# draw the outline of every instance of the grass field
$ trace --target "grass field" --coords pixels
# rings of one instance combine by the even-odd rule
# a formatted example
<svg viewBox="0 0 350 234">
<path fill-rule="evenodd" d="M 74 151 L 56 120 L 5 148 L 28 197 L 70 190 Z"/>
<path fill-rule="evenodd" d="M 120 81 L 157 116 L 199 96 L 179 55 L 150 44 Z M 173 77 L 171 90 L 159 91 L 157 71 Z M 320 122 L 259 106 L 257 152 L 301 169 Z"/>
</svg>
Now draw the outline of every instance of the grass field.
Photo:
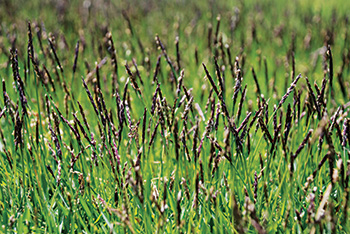
<svg viewBox="0 0 350 234">
<path fill-rule="evenodd" d="M 350 195 L 349 181 L 350 173 L 350 47 L 349 28 L 350 2 L 345 0 L 331 1 L 244 1 L 128 0 L 43 1 L 5 0 L 0 2 L 0 75 L 3 90 L 0 100 L 0 233 L 337 233 L 350 233 L 349 211 Z"/>
</svg>

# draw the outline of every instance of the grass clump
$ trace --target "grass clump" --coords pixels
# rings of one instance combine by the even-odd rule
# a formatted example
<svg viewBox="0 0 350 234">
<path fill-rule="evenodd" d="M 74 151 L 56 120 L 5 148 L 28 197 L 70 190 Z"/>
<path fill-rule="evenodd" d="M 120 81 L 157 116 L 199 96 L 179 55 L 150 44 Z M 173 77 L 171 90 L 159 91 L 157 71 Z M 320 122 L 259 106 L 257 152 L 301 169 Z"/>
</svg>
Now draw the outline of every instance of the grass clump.
<svg viewBox="0 0 350 234">
<path fill-rule="evenodd" d="M 349 129 L 350 87 L 349 82 L 350 56 L 347 8 L 337 4 L 349 4 L 344 0 L 326 4 L 320 2 L 296 1 L 289 3 L 274 1 L 255 2 L 199 1 L 122 1 L 117 4 L 112 1 L 34 1 L 29 3 L 22 1 L 5 1 L 0 11 L 0 74 L 3 94 L 0 99 L 0 214 L 1 232 L 93 233 L 97 232 L 134 233 L 175 232 L 188 233 L 299 232 L 322 233 L 349 232 Z"/>
</svg>

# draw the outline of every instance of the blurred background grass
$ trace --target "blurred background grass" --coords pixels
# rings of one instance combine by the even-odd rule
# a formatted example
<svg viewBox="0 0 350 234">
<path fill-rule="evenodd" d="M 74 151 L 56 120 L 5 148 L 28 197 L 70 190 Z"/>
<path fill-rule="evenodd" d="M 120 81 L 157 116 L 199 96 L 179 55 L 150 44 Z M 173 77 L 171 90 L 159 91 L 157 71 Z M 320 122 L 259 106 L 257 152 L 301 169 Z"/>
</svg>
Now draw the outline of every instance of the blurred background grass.
<svg viewBox="0 0 350 234">
<path fill-rule="evenodd" d="M 64 58 L 72 56 L 76 40 L 84 38 L 89 45 L 84 51 L 85 59 L 98 61 L 103 57 L 97 51 L 106 32 L 111 31 L 114 38 L 119 42 L 116 46 L 120 61 L 129 60 L 141 51 L 136 40 L 140 40 L 144 48 L 144 54 L 142 60 L 148 59 L 155 63 L 157 53 L 153 53 L 156 49 L 154 37 L 158 33 L 171 56 L 175 55 L 174 39 L 179 35 L 182 60 L 185 65 L 185 74 L 204 75 L 203 70 L 200 65 L 193 63 L 196 47 L 200 63 L 212 60 L 211 51 L 207 49 L 209 27 L 215 32 L 217 15 L 221 16 L 220 34 L 223 44 L 229 44 L 234 57 L 242 52 L 246 54 L 246 71 L 253 65 L 259 76 L 263 74 L 261 67 L 262 60 L 266 58 L 269 69 L 270 77 L 278 77 L 275 81 L 283 87 L 288 72 L 283 67 L 285 57 L 290 49 L 293 35 L 297 45 L 295 50 L 296 70 L 316 80 L 321 80 L 323 75 L 320 62 L 313 68 L 318 50 L 330 41 L 335 58 L 335 72 L 339 68 L 342 57 L 341 51 L 346 47 L 344 39 L 347 32 L 350 1 L 314 1 L 308 0 L 278 1 L 274 0 L 262 1 L 225 1 L 221 0 L 195 1 L 175 0 L 157 1 L 153 0 L 141 1 L 104 1 L 100 0 L 92 1 L 88 0 L 82 1 L 36 1 L 15 1 L 5 0 L 1 2 L 0 17 L 2 32 L 11 31 L 21 35 L 26 35 L 26 20 L 42 25 L 46 32 L 51 33 L 59 40 L 59 49 L 69 50 L 71 54 L 61 53 Z M 131 35 L 127 21 L 122 16 L 123 11 L 128 15 L 135 35 Z M 6 37 L 2 37 L 3 49 L 8 49 L 10 42 L 9 33 Z M 26 46 L 26 40 L 16 41 L 21 56 L 23 50 Z M 200 87 L 201 83 L 196 79 L 186 80 L 190 86 Z M 326 39 L 328 32 L 333 32 L 334 38 Z M 309 36 L 310 40 L 309 45 L 304 44 Z M 255 34 L 253 39 L 253 30 Z"/>
</svg>

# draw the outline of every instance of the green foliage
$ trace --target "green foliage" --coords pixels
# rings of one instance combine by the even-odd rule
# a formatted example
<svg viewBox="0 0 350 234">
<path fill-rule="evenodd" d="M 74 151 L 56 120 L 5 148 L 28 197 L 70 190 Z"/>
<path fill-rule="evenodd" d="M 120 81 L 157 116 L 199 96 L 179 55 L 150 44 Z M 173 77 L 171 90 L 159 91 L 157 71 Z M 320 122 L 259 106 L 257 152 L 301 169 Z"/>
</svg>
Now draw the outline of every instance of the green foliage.
<svg viewBox="0 0 350 234">
<path fill-rule="evenodd" d="M 0 7 L 0 75 L 3 85 L 0 106 L 0 232 L 7 233 L 107 233 L 276 233 L 349 233 L 349 187 L 350 167 L 349 158 L 350 58 L 348 1 L 325 2 L 321 1 L 186 1 L 182 0 L 148 1 L 5 1 Z"/>
</svg>

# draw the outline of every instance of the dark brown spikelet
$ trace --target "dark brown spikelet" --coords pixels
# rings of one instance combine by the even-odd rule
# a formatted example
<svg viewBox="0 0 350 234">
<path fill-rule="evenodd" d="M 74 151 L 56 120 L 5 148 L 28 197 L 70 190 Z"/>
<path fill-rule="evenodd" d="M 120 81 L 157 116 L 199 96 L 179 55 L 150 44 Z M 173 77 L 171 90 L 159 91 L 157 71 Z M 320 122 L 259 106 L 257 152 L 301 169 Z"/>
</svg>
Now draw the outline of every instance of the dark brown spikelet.
<svg viewBox="0 0 350 234">
<path fill-rule="evenodd" d="M 28 21 L 27 24 L 28 30 L 27 35 L 28 33 L 28 44 L 27 48 L 28 56 L 27 60 L 28 66 L 28 70 L 30 74 L 30 61 L 33 61 L 34 59 L 34 51 L 33 47 L 32 34 L 30 21 Z"/>
<path fill-rule="evenodd" d="M 78 58 L 79 52 L 79 39 L 76 44 L 75 51 L 74 61 L 72 71 L 73 69 L 73 77 L 76 71 Z"/>
<path fill-rule="evenodd" d="M 178 73 L 181 69 L 180 58 L 179 40 L 179 37 L 177 36 L 175 40 L 176 52 L 177 68 Z"/>
<path fill-rule="evenodd" d="M 154 114 L 156 106 L 156 103 L 157 95 L 160 89 L 160 84 L 158 83 L 154 94 L 152 99 L 151 114 L 152 115 Z"/>
<path fill-rule="evenodd" d="M 156 101 L 161 101 L 163 104 L 163 100 L 165 100 L 165 96 L 163 99 L 163 96 L 161 88 L 159 88 L 158 92 L 159 96 L 159 100 Z"/>
<path fill-rule="evenodd" d="M 322 82 L 321 90 L 319 92 L 317 102 L 318 100 L 319 106 L 323 106 L 324 108 L 326 107 L 326 103 L 324 99 L 325 92 L 327 83 L 326 74 L 325 74 L 323 79 Z"/>
<path fill-rule="evenodd" d="M 99 113 L 96 105 L 93 99 L 91 92 L 90 92 L 86 83 L 83 77 L 82 76 L 82 81 L 87 94 L 90 101 L 92 105 L 97 116 L 99 116 Z"/>
<path fill-rule="evenodd" d="M 261 92 L 257 77 L 255 71 L 253 67 L 251 69 L 253 76 L 255 84 L 256 84 L 257 94 L 258 97 L 261 96 Z"/>
<path fill-rule="evenodd" d="M 267 137 L 271 144 L 272 142 L 273 144 L 273 139 L 270 133 L 269 132 L 267 127 L 262 118 L 261 117 L 258 119 L 259 123 L 259 124 L 266 137 Z"/>
<path fill-rule="evenodd" d="M 269 82 L 268 71 L 268 67 L 266 57 L 263 58 L 264 64 L 264 69 L 265 77 L 266 89 L 266 93 L 269 94 Z"/>
<path fill-rule="evenodd" d="M 180 146 L 179 144 L 178 129 L 178 120 L 176 117 L 173 130 L 174 134 L 174 141 L 175 153 L 176 159 L 178 162 L 179 156 L 179 150 Z"/>
<path fill-rule="evenodd" d="M 158 120 L 155 127 L 150 139 L 149 143 L 149 147 L 151 147 L 156 136 L 158 127 L 160 123 L 160 119 L 158 119 Z"/>
<path fill-rule="evenodd" d="M 348 93 L 345 87 L 346 87 L 344 83 L 343 76 L 343 71 L 341 71 L 337 74 L 337 78 L 339 85 L 339 86 L 344 98 L 347 98 Z"/>
<path fill-rule="evenodd" d="M 236 119 L 236 123 L 237 125 L 240 119 L 242 109 L 244 101 L 245 101 L 247 86 L 247 84 L 243 90 L 240 102 L 239 101 L 239 106 L 237 112 Z"/>
<path fill-rule="evenodd" d="M 194 98 L 191 94 L 192 88 L 188 90 L 187 89 L 184 85 L 182 87 L 184 91 L 185 95 L 184 96 L 181 100 L 178 107 L 179 109 L 183 101 L 184 102 L 186 98 L 188 102 L 192 99 L 194 99 Z M 190 108 L 190 110 L 192 114 L 193 118 L 195 114 L 194 115 L 194 111 L 191 103 Z M 161 92 L 160 93 L 161 95 Z"/>
<path fill-rule="evenodd" d="M 250 130 L 253 126 L 255 122 L 259 117 L 261 112 L 262 112 L 263 108 L 263 106 L 259 108 L 254 115 L 252 120 L 249 125 L 248 130 L 248 134 Z"/>
<path fill-rule="evenodd" d="M 117 110 L 119 123 L 120 133 L 122 130 L 125 119 L 124 110 L 124 106 L 123 102 L 120 97 L 119 93 L 116 89 L 116 98 Z"/>
<path fill-rule="evenodd" d="M 38 39 L 40 49 L 44 57 L 45 58 L 46 58 L 46 54 L 43 47 L 42 40 L 42 34 L 43 30 L 42 29 L 37 22 L 34 27 L 35 27 L 35 31 Z"/>
<path fill-rule="evenodd" d="M 214 38 L 214 45 L 215 47 L 218 43 L 219 30 L 220 28 L 221 17 L 219 14 L 216 19 L 217 21 L 217 22 Z"/>
<path fill-rule="evenodd" d="M 186 105 L 182 114 L 182 119 L 187 120 L 187 118 L 188 114 L 192 107 L 192 103 L 194 98 L 193 97 L 192 95 L 189 101 L 188 101 Z"/>
<path fill-rule="evenodd" d="M 12 163 L 13 165 L 13 160 L 10 152 L 5 148 L 4 147 L 4 151 L 6 155 L 7 160 L 11 169 L 12 170 L 13 170 L 13 166 Z"/>
<path fill-rule="evenodd" d="M 73 152 L 71 152 L 71 156 L 72 154 L 71 159 L 70 168 L 73 169 L 74 165 L 79 158 L 79 156 L 80 156 L 82 152 L 81 151 L 75 156 Z"/>
<path fill-rule="evenodd" d="M 338 125 L 336 121 L 339 115 L 341 108 L 341 106 L 339 106 L 337 110 L 334 114 L 330 119 L 331 123 L 329 126 L 327 131 L 332 135 L 332 133 L 335 127 L 338 128 L 335 126 L 339 126 Z"/>
<path fill-rule="evenodd" d="M 335 160 L 335 158 L 336 154 L 335 149 L 332 138 L 331 139 L 331 135 L 326 128 L 326 126 L 322 126 L 322 131 L 324 134 L 329 147 L 328 148 L 331 154 L 330 157 Z"/>
<path fill-rule="evenodd" d="M 125 84 L 124 89 L 123 99 L 121 100 L 120 101 L 120 106 L 119 110 L 121 119 L 122 120 L 122 124 L 126 123 L 125 113 L 126 107 L 125 109 L 125 104 L 127 100 L 128 88 L 129 81 L 128 83 L 128 80 Z M 120 132 L 119 136 L 121 134 L 123 127 L 123 125 L 121 125 L 120 128 Z M 121 138 L 118 139 L 121 140 Z"/>
<path fill-rule="evenodd" d="M 110 123 L 112 123 L 110 119 L 109 120 L 109 116 L 105 101 L 104 96 L 100 88 L 98 91 L 99 92 L 99 96 L 102 107 L 101 114 L 101 116 Z"/>
<path fill-rule="evenodd" d="M 36 61 L 34 59 L 32 62 L 34 69 L 35 73 L 38 78 L 47 89 L 48 89 L 48 82 L 52 83 L 51 82 L 53 81 L 48 81 L 48 78 L 52 78 L 48 76 L 47 75 L 47 79 L 46 79 L 44 71 L 40 71 L 40 70 Z M 44 68 L 44 65 L 43 66 Z"/>
<path fill-rule="evenodd" d="M 67 85 L 65 81 L 63 81 L 62 84 L 63 89 L 66 94 L 70 96 L 71 96 L 71 95 L 68 89 Z"/>
<path fill-rule="evenodd" d="M 240 126 L 237 128 L 237 132 L 239 133 L 242 129 L 246 128 L 248 122 L 250 118 L 252 113 L 250 112 L 249 111 L 245 118 L 242 122 Z"/>
<path fill-rule="evenodd" d="M 209 24 L 208 27 L 208 33 L 207 37 L 208 43 L 208 48 L 211 52 L 212 48 L 212 33 L 213 29 L 212 24 Z"/>
<path fill-rule="evenodd" d="M 216 105 L 217 106 L 216 110 L 216 114 L 215 119 L 216 119 L 215 123 L 214 127 L 215 125 L 215 131 L 219 130 L 218 129 L 221 112 L 220 110 L 221 106 L 219 101 Z"/>
<path fill-rule="evenodd" d="M 48 124 L 49 128 L 49 129 L 51 133 L 51 137 L 55 144 L 56 149 L 56 153 L 60 160 L 62 160 L 62 153 L 61 148 L 59 143 L 58 138 L 56 134 L 52 128 L 51 123 Z"/>
<path fill-rule="evenodd" d="M 186 125 L 185 124 L 180 134 L 180 140 L 182 144 L 182 145 L 184 148 L 186 159 L 189 161 L 187 162 L 191 162 L 191 159 L 189 155 L 190 155 L 190 152 L 186 143 L 186 141 L 188 138 L 186 131 L 187 131 Z"/>
<path fill-rule="evenodd" d="M 230 66 L 230 70 L 232 78 L 233 78 L 235 77 L 234 66 L 232 62 L 232 58 L 230 49 L 229 45 L 226 44 L 226 49 L 228 57 L 228 62 Z"/>
<path fill-rule="evenodd" d="M 265 97 L 262 97 L 263 105 L 265 110 L 264 114 L 265 114 L 264 118 L 265 116 L 265 124 L 268 125 L 269 119 L 269 106 L 268 102 L 263 98 Z"/>
<path fill-rule="evenodd" d="M 233 112 L 236 104 L 236 102 L 238 95 L 238 94 L 241 89 L 242 78 L 242 74 L 240 69 L 237 69 L 236 73 L 237 75 L 235 80 L 236 80 L 234 88 L 232 100 L 233 100 L 233 105 L 232 110 Z M 236 65 L 237 63 L 236 67 L 238 67 L 238 62 L 236 59 Z"/>
<path fill-rule="evenodd" d="M 154 72 L 153 78 L 153 82 L 156 82 L 156 80 L 158 84 L 158 75 L 160 68 L 161 59 L 161 55 L 160 54 L 157 58 L 157 61 L 156 66 Z"/>
<path fill-rule="evenodd" d="M 282 124 L 278 124 L 277 117 L 277 113 L 275 112 L 276 108 L 276 106 L 274 106 L 274 111 L 275 113 L 273 117 L 274 134 L 273 144 L 271 148 L 271 154 L 274 149 L 275 145 L 276 145 L 280 135 L 279 134 L 281 130 L 282 126 Z M 282 114 L 281 115 L 282 117 Z"/>
<path fill-rule="evenodd" d="M 257 201 L 257 197 L 258 183 L 258 178 L 257 173 L 255 170 L 254 177 L 254 182 L 253 186 L 254 188 L 254 203 L 258 202 Z"/>
<path fill-rule="evenodd" d="M 202 63 L 204 69 L 207 77 L 209 79 L 210 83 L 212 86 L 214 90 L 221 102 L 222 109 L 225 115 L 228 120 L 230 127 L 230 129 L 235 129 L 232 125 L 230 118 L 230 116 L 227 109 L 225 102 L 223 99 L 221 92 L 220 94 L 211 76 L 204 63 Z"/>
<path fill-rule="evenodd" d="M 87 141 L 91 144 L 92 144 L 91 141 L 86 132 L 80 121 L 77 117 L 75 113 L 73 113 L 73 115 L 75 123 L 76 124 L 78 125 L 80 130 L 83 134 L 83 135 Z"/>
<path fill-rule="evenodd" d="M 95 101 L 97 104 L 97 105 L 99 112 L 99 116 L 97 116 L 101 118 L 101 120 L 103 127 L 106 127 L 106 119 L 103 113 L 101 99 L 99 95 L 98 94 L 99 90 L 98 92 L 99 89 L 95 87 Z"/>
<path fill-rule="evenodd" d="M 197 46 L 195 49 L 195 50 L 194 54 L 196 66 L 200 65 L 199 64 L 198 48 Z"/>
<path fill-rule="evenodd" d="M 125 110 L 129 126 L 129 130 L 131 130 L 132 122 L 130 110 L 127 99 L 125 102 Z"/>
<path fill-rule="evenodd" d="M 138 77 L 141 84 L 142 85 L 144 85 L 143 81 L 141 76 L 137 65 L 136 60 L 134 57 L 132 60 L 133 65 L 134 65 L 137 77 Z"/>
<path fill-rule="evenodd" d="M 88 131 L 89 132 L 90 132 L 90 128 L 85 115 L 84 110 L 79 101 L 77 102 L 80 110 L 80 114 L 82 115 L 84 123 Z"/>
<path fill-rule="evenodd" d="M 46 167 L 51 175 L 52 175 L 53 178 L 55 178 L 54 173 L 51 168 L 50 165 L 46 165 Z"/>
<path fill-rule="evenodd" d="M 330 45 L 328 45 L 327 48 L 327 56 L 329 60 L 329 79 L 331 92 L 332 98 L 334 98 L 333 85 L 333 58 Z"/>
<path fill-rule="evenodd" d="M 202 160 L 200 158 L 199 162 L 200 168 L 200 179 L 202 186 L 204 182 L 204 173 Z"/>
<path fill-rule="evenodd" d="M 315 106 L 316 110 L 318 114 L 318 118 L 320 119 L 321 117 L 321 113 L 320 108 L 316 99 L 316 97 L 313 91 L 310 83 L 308 77 L 305 77 L 305 78 L 309 92 L 311 98 Z"/>
<path fill-rule="evenodd" d="M 221 96 L 216 85 L 215 84 L 211 76 L 204 63 L 202 63 L 204 69 L 206 74 L 206 76 L 208 79 L 213 89 L 219 98 L 220 95 Z"/>
<path fill-rule="evenodd" d="M 55 106 L 56 111 L 57 111 L 59 116 L 62 121 L 68 125 L 68 126 L 74 134 L 76 137 L 79 144 L 81 144 L 80 134 L 79 133 L 78 129 L 75 129 L 69 122 L 66 118 L 64 118 L 62 114 L 59 110 L 57 106 Z"/>
<path fill-rule="evenodd" d="M 60 69 L 60 71 L 63 73 L 64 72 L 57 54 L 55 48 L 53 44 L 52 39 L 48 39 L 49 44 L 52 51 L 54 55 L 55 60 Z"/>
<path fill-rule="evenodd" d="M 322 159 L 318 165 L 318 166 L 314 171 L 312 175 L 314 179 L 315 178 L 317 173 L 321 168 L 329 157 L 329 153 L 327 153 Z"/>
<path fill-rule="evenodd" d="M 184 70 L 181 70 L 180 75 L 179 79 L 178 77 L 178 82 L 176 92 L 176 97 L 179 97 L 183 83 L 184 74 Z"/>
<path fill-rule="evenodd" d="M 177 212 L 176 219 L 177 227 L 180 228 L 181 222 L 181 205 L 182 195 L 181 190 L 180 190 L 177 195 Z"/>
<path fill-rule="evenodd" d="M 286 116 L 284 131 L 284 140 L 285 144 L 286 144 L 290 130 L 291 130 L 292 118 L 292 113 L 290 104 L 288 104 Z"/>
<path fill-rule="evenodd" d="M 137 93 L 141 96 L 141 92 L 139 87 L 136 81 L 135 76 L 131 71 L 126 62 L 125 67 L 128 75 L 129 75 L 131 82 L 132 87 L 134 88 Z"/>
<path fill-rule="evenodd" d="M 20 116 L 20 115 L 17 108 L 16 108 L 17 110 L 15 114 L 15 122 L 14 137 L 14 141 L 16 150 L 17 150 L 19 145 L 22 147 L 23 147 L 22 129 L 23 125 L 23 115 L 21 119 Z"/>
<path fill-rule="evenodd" d="M 160 48 L 161 49 L 166 60 L 171 69 L 173 76 L 174 79 L 173 80 L 176 87 L 177 82 L 176 78 L 177 76 L 175 72 L 175 69 L 173 64 L 168 55 L 165 47 L 161 41 L 158 35 L 156 35 L 156 43 Z"/>
<path fill-rule="evenodd" d="M 221 54 L 220 53 L 223 64 L 222 68 L 223 70 L 226 66 L 226 61 L 225 46 L 228 46 L 224 44 L 223 40 L 223 36 L 221 35 L 219 38 L 219 43 Z M 224 70 L 223 72 L 223 78 L 225 75 Z"/>
<path fill-rule="evenodd" d="M 321 95 L 320 94 L 320 89 L 315 80 L 314 85 L 316 92 L 317 96 Z"/>
<path fill-rule="evenodd" d="M 114 42 L 113 41 L 111 32 L 108 32 L 106 35 L 106 36 L 108 40 L 107 49 L 109 53 L 111 58 L 111 62 L 114 69 L 113 72 L 113 85 L 117 87 L 112 87 L 118 89 L 117 85 L 118 79 L 118 63 L 117 59 L 116 50 L 114 46 Z"/>
<path fill-rule="evenodd" d="M 296 91 L 294 92 L 293 99 L 293 111 L 294 121 L 297 123 L 298 122 L 300 118 L 300 113 L 301 115 L 300 111 L 301 107 L 300 107 L 301 105 L 300 100 L 301 92 L 303 91 L 299 90 L 298 92 Z"/>
<path fill-rule="evenodd" d="M 344 141 L 343 140 L 342 135 L 342 131 L 339 124 L 336 122 L 334 122 L 334 126 L 336 130 L 336 135 L 337 135 L 340 142 Z"/>
<path fill-rule="evenodd" d="M 292 157 L 295 159 L 299 154 L 305 146 L 310 138 L 311 134 L 312 136 L 313 130 L 314 129 L 310 129 L 308 133 L 305 137 L 302 142 L 299 146 L 298 148 Z"/>
<path fill-rule="evenodd" d="M 19 72 L 18 63 L 18 59 L 17 50 L 11 50 L 11 54 L 12 68 L 14 81 L 16 85 L 16 87 L 19 92 L 20 101 L 23 111 L 24 114 L 27 114 L 27 99 L 25 95 L 24 86 L 24 84 L 20 76 Z"/>
<path fill-rule="evenodd" d="M 225 97 L 225 87 L 223 77 L 221 76 L 220 67 L 218 64 L 217 58 L 215 56 L 214 59 L 215 65 L 217 77 L 219 82 L 220 91 L 221 91 L 220 93 L 223 98 Z"/>
<path fill-rule="evenodd" d="M 299 74 L 296 78 L 291 84 L 286 93 L 285 95 L 284 93 L 284 95 L 280 101 L 278 105 L 277 110 L 281 107 L 286 100 L 290 94 L 294 89 L 298 81 L 301 77 L 301 74 Z"/>
<path fill-rule="evenodd" d="M 46 75 L 47 75 L 49 82 L 51 85 L 54 93 L 56 93 L 56 89 L 55 86 L 54 81 L 51 76 L 45 65 L 43 65 L 43 69 L 44 69 Z M 34 67 L 35 69 L 35 66 Z"/>
<path fill-rule="evenodd" d="M 170 123 L 168 113 L 168 106 L 164 97 L 161 101 L 157 100 L 158 110 L 158 114 L 160 118 L 161 122 L 161 127 L 164 134 L 166 130 L 165 120 L 167 123 L 169 127 L 170 125 Z"/>
<path fill-rule="evenodd" d="M 205 107 L 205 113 L 207 113 L 210 106 L 211 108 L 211 117 L 214 117 L 214 112 L 213 114 L 215 104 L 215 100 L 214 102 L 215 97 L 212 97 L 213 91 L 213 90 L 211 87 L 209 94 Z"/>
<path fill-rule="evenodd" d="M 61 134 L 59 130 L 60 119 L 58 115 L 54 110 L 52 113 L 55 126 L 55 129 L 54 129 L 56 132 L 59 139 L 61 139 Z"/>
<path fill-rule="evenodd" d="M 56 162 L 58 162 L 57 158 L 56 153 L 53 149 L 50 143 L 51 142 L 47 142 L 49 151 L 53 157 Z"/>
<path fill-rule="evenodd" d="M 343 138 L 342 142 L 342 146 L 345 147 L 346 147 L 347 143 L 349 143 L 350 136 L 348 135 L 350 135 L 349 131 L 350 129 L 348 117 L 347 119 L 346 117 L 343 123 L 343 127 L 342 138 Z"/>
<path fill-rule="evenodd" d="M 69 114 L 69 107 L 68 102 L 69 96 L 70 95 L 66 94 L 64 96 L 64 108 L 66 111 L 66 116 L 70 115 Z"/>
<path fill-rule="evenodd" d="M 264 174 L 264 162 L 262 158 L 261 153 L 259 153 L 259 157 L 260 167 L 260 172 L 263 177 Z"/>
<path fill-rule="evenodd" d="M 142 130 L 142 144 L 144 148 L 144 145 L 146 137 L 146 129 L 147 113 L 147 108 L 144 108 L 143 120 L 142 123 L 143 121 Z"/>
<path fill-rule="evenodd" d="M 48 120 L 49 118 L 49 122 L 51 122 L 51 117 L 50 108 L 51 106 L 49 98 L 45 93 L 45 104 L 47 115 Z"/>
<path fill-rule="evenodd" d="M 98 65 L 96 62 L 95 66 L 96 80 L 93 80 L 93 82 L 95 85 L 94 84 L 95 90 L 94 88 L 95 95 L 95 99 L 98 94 L 98 90 L 96 88 L 96 84 L 99 90 L 101 90 L 101 81 L 100 74 L 99 70 L 100 70 Z"/>
</svg>

